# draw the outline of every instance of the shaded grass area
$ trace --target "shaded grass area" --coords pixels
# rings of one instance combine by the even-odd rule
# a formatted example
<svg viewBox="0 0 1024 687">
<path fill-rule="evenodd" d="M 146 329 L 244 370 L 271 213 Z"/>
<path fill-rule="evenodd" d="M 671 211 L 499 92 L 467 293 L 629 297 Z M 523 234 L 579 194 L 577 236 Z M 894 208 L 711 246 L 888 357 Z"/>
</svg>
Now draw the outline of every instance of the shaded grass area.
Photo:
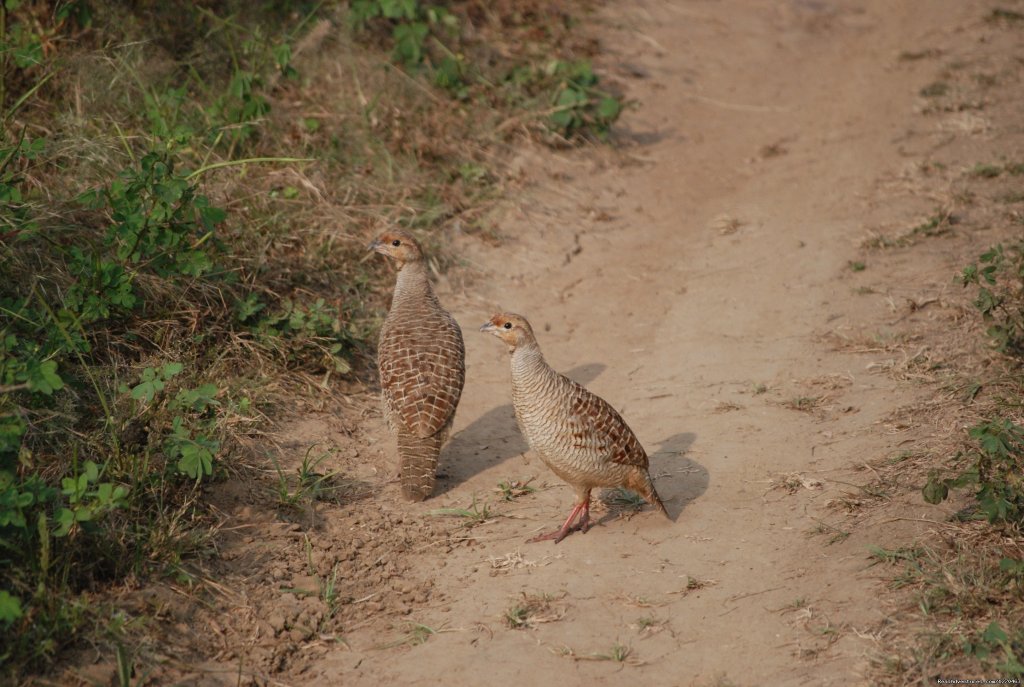
<svg viewBox="0 0 1024 687">
<path fill-rule="evenodd" d="M 287 398 L 336 394 L 367 377 L 384 300 L 379 279 L 360 260 L 368 237 L 395 223 L 419 233 L 442 271 L 457 259 L 444 248 L 447 233 L 487 231 L 488 211 L 503 193 L 502 162 L 524 136 L 563 146 L 605 135 L 621 110 L 621 99 L 601 89 L 587 59 L 596 47 L 573 33 L 578 3 L 447 3 L 329 2 L 213 0 L 201 3 L 7 2 L 0 10 L 0 136 L 0 673 L 8 679 L 47 668 L 64 647 L 83 638 L 117 641 L 130 627 L 105 615 L 94 593 L 112 584 L 136 584 L 153 574 L 182 575 L 182 560 L 213 554 L 204 490 L 210 483 L 235 477 Z M 298 489 L 283 484 L 281 499 L 298 502 L 327 485 L 313 467 Z"/>
</svg>

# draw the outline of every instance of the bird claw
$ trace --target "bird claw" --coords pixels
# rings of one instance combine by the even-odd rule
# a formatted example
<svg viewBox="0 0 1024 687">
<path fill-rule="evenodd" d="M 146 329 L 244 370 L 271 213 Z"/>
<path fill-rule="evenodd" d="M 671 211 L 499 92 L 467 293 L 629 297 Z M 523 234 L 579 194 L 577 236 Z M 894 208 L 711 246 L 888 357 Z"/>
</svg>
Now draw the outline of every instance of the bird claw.
<svg viewBox="0 0 1024 687">
<path fill-rule="evenodd" d="M 556 544 L 563 540 L 572 530 L 572 528 L 567 529 L 564 528 L 544 534 L 538 535 L 527 540 L 527 543 L 536 543 L 553 539 L 555 544 Z"/>
<path fill-rule="evenodd" d="M 585 517 L 577 524 L 570 526 L 565 526 L 557 530 L 528 539 L 526 543 L 535 543 L 553 539 L 555 544 L 557 544 L 570 534 L 577 531 L 585 534 L 591 528 L 589 517 Z"/>
<path fill-rule="evenodd" d="M 569 517 L 560 529 L 545 534 L 539 535 L 528 540 L 527 543 L 534 543 L 553 539 L 556 545 L 572 532 L 579 531 L 584 534 L 590 529 L 589 504 L 589 497 L 583 503 L 579 504 L 574 508 Z M 574 525 L 571 523 L 579 514 L 579 522 Z"/>
</svg>

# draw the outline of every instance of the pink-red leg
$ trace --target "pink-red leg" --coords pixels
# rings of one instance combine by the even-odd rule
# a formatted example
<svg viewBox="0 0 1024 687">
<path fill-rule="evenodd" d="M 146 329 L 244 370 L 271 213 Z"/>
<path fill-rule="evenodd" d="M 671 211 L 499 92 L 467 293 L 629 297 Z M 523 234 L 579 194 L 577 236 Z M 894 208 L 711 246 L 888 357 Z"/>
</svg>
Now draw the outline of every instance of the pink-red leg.
<svg viewBox="0 0 1024 687">
<path fill-rule="evenodd" d="M 582 533 L 586 533 L 590 528 L 590 519 L 589 512 L 590 498 L 588 493 L 587 497 L 582 505 L 582 512 L 579 523 L 577 527 Z"/>
<path fill-rule="evenodd" d="M 561 541 L 573 531 L 578 530 L 584 533 L 588 531 L 590 527 L 589 509 L 590 499 L 589 490 L 582 501 L 576 504 L 565 521 L 560 529 L 528 539 L 528 543 L 531 543 L 553 539 L 555 544 Z M 573 522 L 576 520 L 577 516 L 581 517 L 579 523 L 573 526 Z"/>
</svg>

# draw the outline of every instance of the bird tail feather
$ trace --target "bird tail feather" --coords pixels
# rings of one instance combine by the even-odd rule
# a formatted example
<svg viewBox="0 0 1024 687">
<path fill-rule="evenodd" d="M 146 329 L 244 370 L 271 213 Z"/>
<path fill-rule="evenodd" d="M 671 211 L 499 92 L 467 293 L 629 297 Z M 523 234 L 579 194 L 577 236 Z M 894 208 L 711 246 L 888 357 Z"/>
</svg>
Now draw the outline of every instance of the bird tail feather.
<svg viewBox="0 0 1024 687">
<path fill-rule="evenodd" d="M 436 472 L 440 451 L 443 444 L 446 432 L 442 432 L 426 437 L 420 437 L 403 429 L 397 432 L 399 463 L 399 475 L 403 497 L 411 501 L 423 501 L 432 494 L 436 479 Z"/>
</svg>

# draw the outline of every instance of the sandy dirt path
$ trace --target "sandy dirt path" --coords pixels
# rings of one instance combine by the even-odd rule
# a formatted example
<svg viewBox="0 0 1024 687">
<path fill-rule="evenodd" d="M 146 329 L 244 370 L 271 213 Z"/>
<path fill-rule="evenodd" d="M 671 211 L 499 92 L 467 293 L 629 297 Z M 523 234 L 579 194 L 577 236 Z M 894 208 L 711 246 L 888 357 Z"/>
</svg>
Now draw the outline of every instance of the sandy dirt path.
<svg viewBox="0 0 1024 687">
<path fill-rule="evenodd" d="M 425 504 L 402 505 L 393 486 L 380 499 L 396 512 L 421 518 L 430 509 L 487 503 L 494 517 L 473 528 L 464 547 L 424 547 L 407 574 L 432 588 L 429 602 L 412 608 L 406 620 L 435 630 L 426 640 L 380 649 L 381 642 L 402 637 L 403 624 L 346 631 L 347 644 L 301 670 L 306 683 L 358 685 L 619 684 L 628 679 L 663 685 L 865 685 L 864 671 L 877 644 L 870 633 L 886 615 L 877 600 L 881 576 L 871 568 L 865 547 L 886 535 L 884 526 L 830 544 L 828 501 L 841 497 L 865 462 L 894 452 L 907 437 L 885 422 L 895 408 L 913 400 L 888 377 L 865 370 L 865 358 L 830 348 L 828 335 L 871 316 L 877 304 L 853 298 L 849 263 L 864 235 L 865 214 L 885 214 L 876 197 L 876 179 L 903 164 L 897 142 L 912 114 L 919 76 L 894 67 L 899 51 L 918 47 L 978 9 L 954 0 L 931 3 L 928 10 L 883 0 L 642 2 L 603 11 L 598 20 L 606 25 L 604 65 L 641 105 L 624 118 L 623 145 L 617 152 L 525 153 L 519 162 L 533 188 L 502 225 L 500 246 L 461 240 L 476 282 L 445 294 L 467 336 L 468 381 L 436 496 Z M 556 526 L 570 509 L 573 493 L 527 452 L 511 413 L 507 353 L 497 341 L 475 331 L 499 306 L 531 317 L 549 362 L 605 397 L 622 412 L 651 454 L 652 473 L 673 517 L 671 523 L 649 509 L 630 516 L 611 503 L 599 527 L 558 544 L 525 544 L 528 535 Z M 544 594 L 549 601 L 527 629 L 512 629 L 502 620 L 507 610 Z M 493 489 L 500 481 L 532 479 L 539 491 L 505 502 Z M 624 661 L 614 660 L 615 646 L 629 649 Z M 379 460 L 388 461 L 380 432 Z"/>
</svg>

